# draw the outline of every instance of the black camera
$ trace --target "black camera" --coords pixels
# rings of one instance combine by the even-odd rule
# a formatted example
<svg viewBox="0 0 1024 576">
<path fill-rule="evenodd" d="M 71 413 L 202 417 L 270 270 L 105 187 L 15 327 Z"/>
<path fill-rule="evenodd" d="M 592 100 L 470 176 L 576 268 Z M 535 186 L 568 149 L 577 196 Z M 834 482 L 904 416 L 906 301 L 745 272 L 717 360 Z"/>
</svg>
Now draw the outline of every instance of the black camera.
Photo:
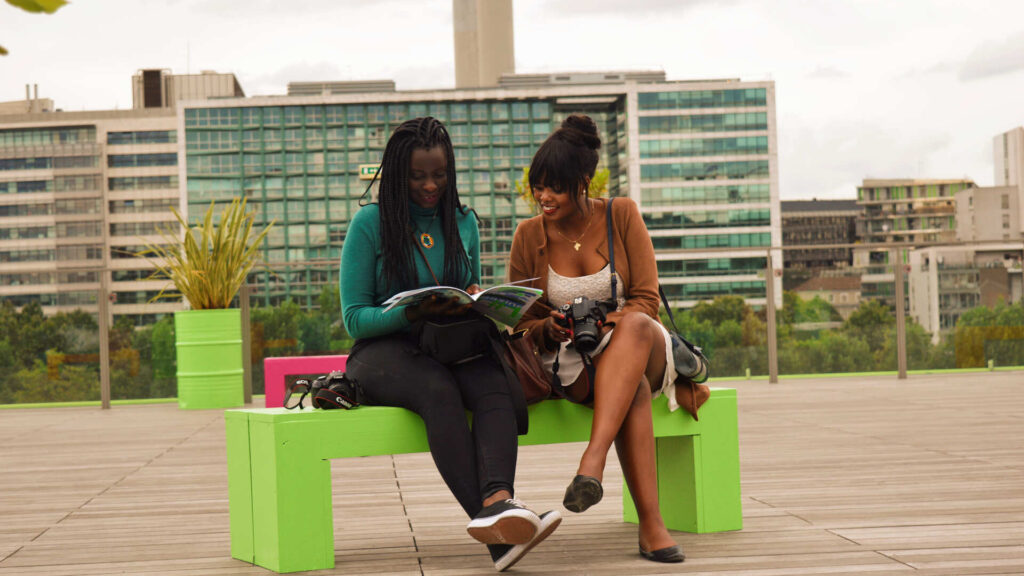
<svg viewBox="0 0 1024 576">
<path fill-rule="evenodd" d="M 607 313 L 615 308 L 611 301 L 600 301 L 592 300 L 584 296 L 580 296 L 573 299 L 573 301 L 562 306 L 557 310 L 565 317 L 561 319 L 556 319 L 556 323 L 571 330 L 573 346 L 581 353 L 589 353 L 596 349 L 601 339 L 600 327 L 605 323 Z"/>
<path fill-rule="evenodd" d="M 320 376 L 311 382 L 304 378 L 296 380 L 286 391 L 284 405 L 285 409 L 303 408 L 302 400 L 309 395 L 314 408 L 327 409 L 335 409 L 339 408 L 350 409 L 357 407 L 363 402 L 363 396 L 362 389 L 356 381 L 348 376 L 342 371 L 333 371 L 328 374 Z M 300 395 L 296 404 L 291 399 L 294 394 Z"/>
</svg>

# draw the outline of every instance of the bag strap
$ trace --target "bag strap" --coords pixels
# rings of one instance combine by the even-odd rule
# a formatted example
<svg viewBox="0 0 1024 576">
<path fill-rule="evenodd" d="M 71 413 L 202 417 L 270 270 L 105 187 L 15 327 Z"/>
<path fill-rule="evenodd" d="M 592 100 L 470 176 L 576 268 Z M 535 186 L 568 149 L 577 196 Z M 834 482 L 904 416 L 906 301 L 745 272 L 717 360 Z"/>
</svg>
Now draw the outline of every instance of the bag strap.
<svg viewBox="0 0 1024 576">
<path fill-rule="evenodd" d="M 615 270 L 614 255 L 613 225 L 612 214 L 612 205 L 614 198 L 609 198 L 606 206 L 607 234 L 607 238 L 609 254 L 609 262 L 611 270 L 611 301 L 617 305 L 617 278 Z"/>
<path fill-rule="evenodd" d="M 679 332 L 678 328 L 675 322 L 673 313 L 668 301 L 665 293 L 660 283 L 659 284 L 659 293 L 663 304 L 668 314 L 670 321 L 675 332 Z"/>
<path fill-rule="evenodd" d="M 668 314 L 673 330 L 672 329 L 673 336 L 677 337 L 693 354 L 701 358 L 707 366 L 709 363 L 703 352 L 703 348 L 694 344 L 684 337 L 678 329 L 675 322 L 673 313 L 662 286 L 659 284 L 659 293 L 663 304 Z M 701 383 L 707 380 L 707 376 L 704 379 L 696 383 Z M 708 366 L 707 375 L 711 371 Z"/>
</svg>

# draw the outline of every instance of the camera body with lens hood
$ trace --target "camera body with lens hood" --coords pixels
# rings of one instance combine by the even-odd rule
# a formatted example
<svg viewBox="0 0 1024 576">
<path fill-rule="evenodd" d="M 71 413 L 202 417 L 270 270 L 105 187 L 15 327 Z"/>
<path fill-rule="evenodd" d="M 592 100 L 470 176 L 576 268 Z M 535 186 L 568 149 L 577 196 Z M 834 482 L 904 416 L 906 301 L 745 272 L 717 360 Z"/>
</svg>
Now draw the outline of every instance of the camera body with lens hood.
<svg viewBox="0 0 1024 576">
<path fill-rule="evenodd" d="M 555 319 L 556 323 L 571 330 L 573 345 L 578 352 L 589 353 L 596 349 L 601 339 L 601 327 L 605 324 L 607 312 L 614 310 L 614 304 L 610 301 L 603 301 L 593 300 L 585 296 L 578 296 L 568 303 L 562 306 L 558 310 L 564 317 Z"/>
</svg>

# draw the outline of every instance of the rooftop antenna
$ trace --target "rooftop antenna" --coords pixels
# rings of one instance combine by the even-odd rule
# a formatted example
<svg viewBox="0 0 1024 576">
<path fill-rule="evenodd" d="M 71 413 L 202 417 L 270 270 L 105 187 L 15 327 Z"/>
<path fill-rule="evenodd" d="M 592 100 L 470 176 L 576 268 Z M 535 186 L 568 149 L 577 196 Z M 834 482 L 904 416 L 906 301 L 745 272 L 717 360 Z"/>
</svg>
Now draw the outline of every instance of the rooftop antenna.
<svg viewBox="0 0 1024 576">
<path fill-rule="evenodd" d="M 190 41 L 186 39 L 186 74 L 190 74 Z"/>
</svg>

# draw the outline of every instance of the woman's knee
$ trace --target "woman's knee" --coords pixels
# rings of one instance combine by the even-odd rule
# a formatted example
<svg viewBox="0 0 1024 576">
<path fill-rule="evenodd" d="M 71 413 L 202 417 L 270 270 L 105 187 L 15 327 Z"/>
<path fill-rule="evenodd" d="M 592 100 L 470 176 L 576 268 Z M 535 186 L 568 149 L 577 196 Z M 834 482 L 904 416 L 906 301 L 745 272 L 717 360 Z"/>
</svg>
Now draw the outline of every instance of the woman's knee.
<svg viewBox="0 0 1024 576">
<path fill-rule="evenodd" d="M 654 338 L 653 329 L 653 324 L 648 316 L 639 312 L 628 312 L 616 322 L 613 334 L 613 341 L 616 337 L 628 340 L 635 345 L 652 345 Z"/>
</svg>

